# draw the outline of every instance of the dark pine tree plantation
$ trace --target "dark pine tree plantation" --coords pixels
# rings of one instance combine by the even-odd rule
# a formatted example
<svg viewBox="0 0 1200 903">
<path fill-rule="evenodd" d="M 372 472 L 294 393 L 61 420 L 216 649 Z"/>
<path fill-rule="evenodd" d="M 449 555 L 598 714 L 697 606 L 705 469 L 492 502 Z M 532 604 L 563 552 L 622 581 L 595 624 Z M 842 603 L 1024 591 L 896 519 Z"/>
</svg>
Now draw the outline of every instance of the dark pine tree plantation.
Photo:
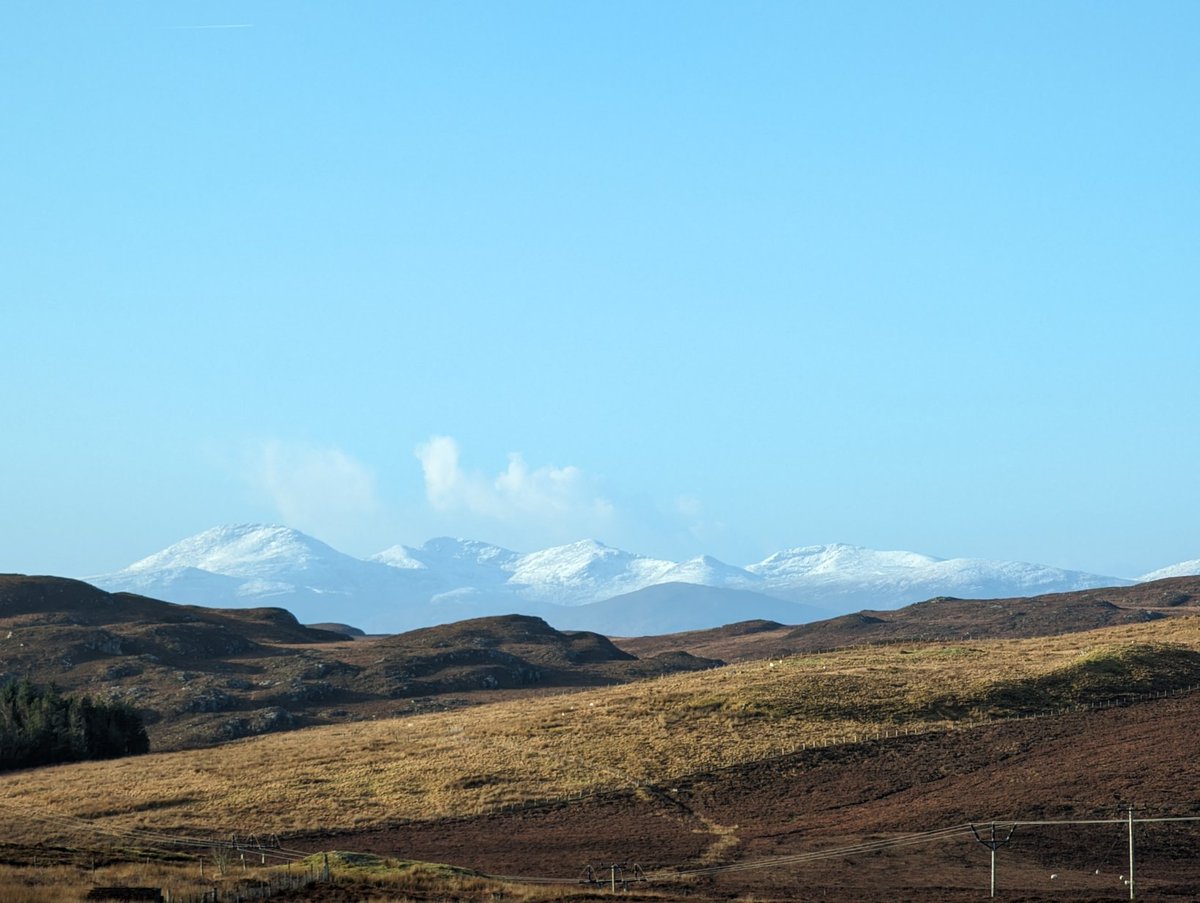
<svg viewBox="0 0 1200 903">
<path fill-rule="evenodd" d="M 95 703 L 88 697 L 65 698 L 54 688 L 41 687 L 25 679 L 0 684 L 0 771 L 81 760 L 112 758 L 149 752 L 149 742 L 141 717 L 125 703 Z"/>
</svg>

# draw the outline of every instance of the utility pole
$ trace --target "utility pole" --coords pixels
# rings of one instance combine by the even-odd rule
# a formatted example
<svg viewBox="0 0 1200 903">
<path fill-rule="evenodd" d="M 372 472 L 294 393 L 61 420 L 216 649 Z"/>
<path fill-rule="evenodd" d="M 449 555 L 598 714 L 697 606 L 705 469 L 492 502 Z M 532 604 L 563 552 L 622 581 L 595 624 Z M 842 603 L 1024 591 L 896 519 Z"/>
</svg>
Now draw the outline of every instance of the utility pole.
<svg viewBox="0 0 1200 903">
<path fill-rule="evenodd" d="M 994 898 L 996 889 L 996 852 L 999 847 L 1008 843 L 1011 839 L 1015 830 L 1015 825 L 1011 825 L 1007 835 L 1002 839 L 997 839 L 996 824 L 992 822 L 990 828 L 990 839 L 982 838 L 975 826 L 971 824 L 971 828 L 977 842 L 990 849 L 991 865 L 990 896 Z"/>
<path fill-rule="evenodd" d="M 1134 806 L 1131 804 L 1127 806 L 1128 812 L 1128 842 L 1129 864 L 1129 899 L 1134 901 L 1136 893 L 1135 870 L 1134 818 L 1133 820 Z"/>
</svg>

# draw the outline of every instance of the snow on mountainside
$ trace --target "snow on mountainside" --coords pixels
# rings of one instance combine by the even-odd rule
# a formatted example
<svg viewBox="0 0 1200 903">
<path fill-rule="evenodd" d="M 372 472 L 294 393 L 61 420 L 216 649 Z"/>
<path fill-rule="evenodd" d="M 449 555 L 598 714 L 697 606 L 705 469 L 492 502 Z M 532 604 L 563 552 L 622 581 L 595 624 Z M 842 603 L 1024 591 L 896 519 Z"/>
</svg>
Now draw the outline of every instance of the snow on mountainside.
<svg viewBox="0 0 1200 903">
<path fill-rule="evenodd" d="M 283 526 L 242 525 L 213 528 L 181 541 L 118 572 L 88 579 L 108 591 L 128 591 L 179 602 L 236 607 L 275 605 L 291 609 L 303 622 L 341 620 L 375 632 L 392 632 L 471 616 L 517 612 L 541 615 L 552 623 L 572 621 L 568 610 L 669 583 L 676 589 L 643 597 L 648 603 L 676 608 L 658 613 L 653 622 L 670 631 L 692 625 L 702 607 L 712 626 L 759 616 L 745 608 L 755 594 L 795 606 L 793 623 L 864 608 L 888 609 L 940 595 L 974 598 L 1008 597 L 1130 583 L 1124 580 L 1021 563 L 937 558 L 910 552 L 873 550 L 847 545 L 810 546 L 782 551 L 742 569 L 706 555 L 680 563 L 642 556 L 588 540 L 525 554 L 473 540 L 436 538 L 417 548 L 396 545 L 366 560 L 346 555 L 307 535 Z M 592 608 L 587 618 L 604 620 L 606 610 L 613 613 L 607 632 L 616 634 L 628 629 L 629 612 L 618 615 L 618 606 Z M 688 585 L 720 589 L 689 605 L 685 600 Z"/>
<path fill-rule="evenodd" d="M 894 575 L 913 572 L 937 563 L 939 559 L 910 552 L 879 551 L 843 544 L 834 544 L 796 548 L 777 552 L 761 562 L 747 566 L 746 570 L 762 577 L 769 584 L 785 584 L 798 579 L 807 580 L 827 575 L 833 578 L 844 577 L 858 580 L 871 576 Z"/>
<path fill-rule="evenodd" d="M 1138 582 L 1148 582 L 1154 580 L 1175 577 L 1200 575 L 1200 559 L 1182 562 L 1152 571 L 1139 578 Z"/>
<path fill-rule="evenodd" d="M 312 537 L 291 528 L 267 525 L 230 525 L 210 529 L 183 540 L 128 567 L 126 571 L 145 572 L 171 568 L 189 568 L 236 577 L 275 577 L 282 568 L 294 573 L 324 574 L 335 575 L 340 569 L 350 573 L 362 562 L 340 552 Z"/>
<path fill-rule="evenodd" d="M 609 547 L 593 540 L 579 542 L 521 556 L 515 563 L 508 583 L 521 587 L 521 595 L 526 598 L 564 605 L 585 604 L 646 587 L 662 581 L 663 576 L 676 566 L 673 562 L 648 558 Z"/>
<path fill-rule="evenodd" d="M 410 574 L 378 562 L 364 561 L 344 554 L 302 532 L 276 525 L 230 525 L 211 529 L 187 538 L 116 573 L 87 578 L 92 583 L 111 592 L 131 592 L 181 603 L 236 607 L 276 606 L 287 608 L 303 621 L 329 620 L 334 614 L 343 620 L 359 619 L 366 625 L 391 631 L 393 622 L 409 623 L 393 611 L 397 603 L 422 601 L 439 585 L 425 573 Z"/>
<path fill-rule="evenodd" d="M 660 582 L 660 577 L 676 566 L 672 562 L 655 560 L 608 547 L 591 539 L 524 555 L 490 544 L 462 539 L 436 538 L 417 549 L 395 545 L 370 560 L 405 569 L 423 568 L 442 577 L 449 589 L 442 595 L 484 591 L 499 592 L 512 598 L 550 602 L 559 605 L 585 604 Z"/>
<path fill-rule="evenodd" d="M 879 551 L 841 544 L 798 548 L 779 552 L 759 563 L 748 566 L 747 570 L 763 579 L 762 591 L 795 602 L 819 602 L 828 605 L 837 599 L 846 610 L 855 607 L 894 608 L 936 596 L 955 596 L 961 598 L 999 598 L 1131 584 L 1129 580 L 1018 562 L 1002 562 L 973 559 L 942 559 L 905 551 Z"/>
<path fill-rule="evenodd" d="M 373 556 L 369 559 L 400 569 L 417 570 L 427 569 L 427 565 L 420 559 L 418 550 L 399 544 L 391 547 Z"/>
<path fill-rule="evenodd" d="M 129 569 L 114 574 L 88 578 L 93 583 L 112 592 L 128 592 L 183 604 L 212 604 L 210 600 L 218 599 L 222 600 L 235 599 L 247 581 L 234 577 L 185 566 L 169 566 L 142 570 Z"/>
<path fill-rule="evenodd" d="M 710 556 L 703 555 L 673 566 L 655 583 L 687 583 L 707 586 L 740 589 L 760 590 L 765 582 L 761 576 L 745 569 L 726 564 Z"/>
<path fill-rule="evenodd" d="M 506 582 L 514 564 L 520 557 L 516 552 L 478 541 L 441 537 L 430 540 L 418 549 L 400 545 L 392 547 L 368 559 L 394 567 L 412 569 L 425 569 L 440 575 L 456 585 L 498 585 Z"/>
</svg>

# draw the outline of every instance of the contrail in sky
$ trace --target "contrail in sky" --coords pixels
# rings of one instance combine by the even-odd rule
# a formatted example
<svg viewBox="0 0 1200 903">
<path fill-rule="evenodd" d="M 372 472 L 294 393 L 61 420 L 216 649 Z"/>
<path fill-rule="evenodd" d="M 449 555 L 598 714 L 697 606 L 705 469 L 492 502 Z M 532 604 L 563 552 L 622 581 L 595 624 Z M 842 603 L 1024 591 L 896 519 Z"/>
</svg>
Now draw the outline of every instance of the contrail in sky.
<svg viewBox="0 0 1200 903">
<path fill-rule="evenodd" d="M 247 23 L 243 24 L 210 24 L 182 25 L 164 26 L 165 28 L 173 30 L 228 29 L 243 29 L 255 27 L 252 23 Z"/>
</svg>

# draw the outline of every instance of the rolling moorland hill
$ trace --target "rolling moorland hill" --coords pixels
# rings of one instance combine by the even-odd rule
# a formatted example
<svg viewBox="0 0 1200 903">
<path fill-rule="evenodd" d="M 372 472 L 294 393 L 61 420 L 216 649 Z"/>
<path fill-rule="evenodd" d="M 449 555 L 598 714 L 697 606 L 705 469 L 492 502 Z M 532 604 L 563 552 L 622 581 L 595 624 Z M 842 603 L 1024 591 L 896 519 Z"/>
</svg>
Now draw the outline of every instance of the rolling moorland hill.
<svg viewBox="0 0 1200 903">
<path fill-rule="evenodd" d="M 126 593 L 111 594 L 75 580 L 0 575 L 0 675 L 22 677 L 134 705 L 145 720 L 154 750 L 164 750 L 223 742 L 250 735 L 462 707 L 557 688 L 617 684 L 665 674 L 711 668 L 728 661 L 777 658 L 821 649 L 901 640 L 1024 637 L 1068 632 L 1192 613 L 1200 596 L 1200 578 L 1174 578 L 1149 584 L 1030 598 L 978 601 L 935 599 L 896 611 L 865 612 L 797 627 L 758 621 L 689 634 L 621 639 L 616 645 L 596 633 L 557 631 L 538 618 L 515 615 L 468 620 L 396 635 L 348 640 L 344 634 L 305 627 L 283 609 L 217 609 L 173 604 Z M 678 604 L 704 606 L 709 588 L 670 584 L 642 592 L 670 592 Z"/>
<path fill-rule="evenodd" d="M 679 649 L 732 662 L 786 656 L 855 644 L 929 640 L 999 639 L 1057 635 L 1108 626 L 1152 621 L 1161 618 L 1200 614 L 1200 576 L 1169 578 L 1127 586 L 1016 598 L 976 600 L 936 598 L 894 610 L 867 610 L 794 627 L 762 620 L 742 622 L 708 630 L 622 639 L 619 645 L 638 656 Z"/>
<path fill-rule="evenodd" d="M 638 862 L 666 899 L 798 898 L 818 889 L 827 900 L 972 900 L 987 891 L 987 854 L 973 839 L 968 825 L 1104 817 L 1119 819 L 1087 828 L 1024 824 L 1001 858 L 1008 899 L 1121 899 L 1120 803 L 1133 802 L 1145 813 L 1196 817 L 1193 732 L 1200 696 L 1200 618 L 1172 617 L 1048 637 L 889 644 L 766 660 L 608 687 L 591 687 L 406 718 L 337 725 L 116 762 L 77 764 L 0 776 L 0 798 L 8 815 L 5 858 L 18 861 L 34 843 L 43 858 L 107 844 L 168 845 L 170 836 L 215 837 L 237 832 L 278 835 L 285 848 L 378 851 L 505 874 L 574 880 L 585 863 Z M 1140 826 L 1142 899 L 1192 899 L 1200 888 L 1192 822 Z M 586 655 L 613 653 L 600 642 Z"/>
<path fill-rule="evenodd" d="M 153 749 L 161 750 L 223 742 L 254 734 L 457 706 L 531 689 L 620 683 L 660 674 L 714 667 L 718 662 L 671 650 L 635 658 L 596 634 L 558 632 L 536 617 L 508 616 L 456 623 L 389 637 L 352 640 L 339 633 L 305 627 L 284 609 L 216 609 L 169 603 L 125 593 L 110 594 L 81 582 L 56 577 L 0 576 L 0 677 L 19 677 L 132 705 L 145 720 Z"/>
</svg>

